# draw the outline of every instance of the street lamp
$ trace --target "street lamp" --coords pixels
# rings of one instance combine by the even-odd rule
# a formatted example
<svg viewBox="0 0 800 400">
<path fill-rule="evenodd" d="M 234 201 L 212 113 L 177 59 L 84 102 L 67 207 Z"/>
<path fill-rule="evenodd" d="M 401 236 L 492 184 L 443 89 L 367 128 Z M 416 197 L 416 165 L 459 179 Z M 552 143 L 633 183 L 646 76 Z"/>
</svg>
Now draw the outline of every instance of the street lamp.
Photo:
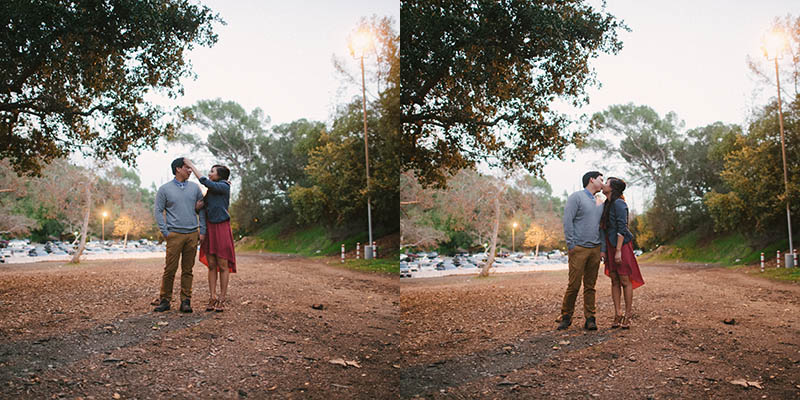
<svg viewBox="0 0 800 400">
<path fill-rule="evenodd" d="M 104 243 L 104 221 L 107 216 L 107 212 L 105 211 L 103 211 L 102 216 L 102 240 Z"/>
<path fill-rule="evenodd" d="M 786 157 L 783 123 L 782 105 L 778 64 L 778 59 L 781 58 L 781 54 L 786 48 L 788 44 L 787 38 L 785 33 L 778 29 L 774 29 L 764 37 L 763 49 L 767 59 L 774 58 L 776 77 L 779 112 L 779 122 L 781 142 L 786 203 L 786 210 L 789 239 L 789 251 L 787 254 L 787 266 L 793 252 L 793 246 L 790 207 L 788 184 L 787 162 Z"/>
<path fill-rule="evenodd" d="M 365 259 L 372 258 L 374 254 L 374 250 L 371 245 L 373 241 L 371 218 L 371 196 L 369 195 L 370 181 L 368 147 L 367 124 L 366 106 L 364 56 L 366 52 L 374 48 L 374 43 L 373 36 L 369 29 L 363 26 L 351 35 L 349 44 L 351 55 L 359 57 L 360 61 L 362 76 L 362 98 L 364 131 L 365 155 L 366 176 L 368 216 L 368 228 L 370 253 L 367 253 L 365 245 Z"/>
<path fill-rule="evenodd" d="M 516 229 L 518 225 L 517 222 L 513 222 L 512 227 L 512 253 L 516 252 L 515 251 L 515 229 Z"/>
</svg>

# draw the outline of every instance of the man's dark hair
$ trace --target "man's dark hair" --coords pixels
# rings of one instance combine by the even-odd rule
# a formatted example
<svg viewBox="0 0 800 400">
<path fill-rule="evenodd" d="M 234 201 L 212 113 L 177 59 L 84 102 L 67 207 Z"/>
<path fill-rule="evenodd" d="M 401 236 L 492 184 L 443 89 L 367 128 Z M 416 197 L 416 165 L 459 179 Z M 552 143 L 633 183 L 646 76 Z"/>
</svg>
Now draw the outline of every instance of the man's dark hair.
<svg viewBox="0 0 800 400">
<path fill-rule="evenodd" d="M 595 179 L 599 176 L 603 176 L 601 175 L 603 174 L 598 171 L 592 171 L 585 173 L 582 178 L 583 187 L 585 188 L 589 185 L 590 179 Z"/>
<path fill-rule="evenodd" d="M 176 173 L 176 169 L 182 167 L 184 164 L 184 159 L 185 158 L 181 157 L 176 159 L 171 163 L 171 167 L 173 175 L 177 174 Z"/>
<path fill-rule="evenodd" d="M 228 180 L 230 176 L 230 170 L 226 166 L 220 165 L 213 165 L 212 168 L 216 168 L 217 173 L 221 180 Z"/>
</svg>

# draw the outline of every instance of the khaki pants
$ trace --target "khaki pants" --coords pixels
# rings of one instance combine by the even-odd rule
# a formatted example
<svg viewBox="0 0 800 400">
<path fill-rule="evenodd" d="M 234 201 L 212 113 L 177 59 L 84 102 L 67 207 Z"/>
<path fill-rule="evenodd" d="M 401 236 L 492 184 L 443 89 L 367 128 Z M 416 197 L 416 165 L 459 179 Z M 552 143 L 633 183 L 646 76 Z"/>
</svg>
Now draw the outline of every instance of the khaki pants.
<svg viewBox="0 0 800 400">
<path fill-rule="evenodd" d="M 601 254 L 600 246 L 593 248 L 587 248 L 579 246 L 575 246 L 568 258 L 569 272 L 569 283 L 563 300 L 561 314 L 572 316 L 579 290 L 583 281 L 584 290 L 583 294 L 584 304 L 584 318 L 594 317 L 596 312 L 595 297 L 595 285 L 597 280 Z"/>
<path fill-rule="evenodd" d="M 166 239 L 166 262 L 161 284 L 160 298 L 170 301 L 172 296 L 175 275 L 178 267 L 179 257 L 181 268 L 181 288 L 180 295 L 181 301 L 191 298 L 193 274 L 192 270 L 195 260 L 199 236 L 198 232 L 185 233 L 170 232 Z"/>
</svg>

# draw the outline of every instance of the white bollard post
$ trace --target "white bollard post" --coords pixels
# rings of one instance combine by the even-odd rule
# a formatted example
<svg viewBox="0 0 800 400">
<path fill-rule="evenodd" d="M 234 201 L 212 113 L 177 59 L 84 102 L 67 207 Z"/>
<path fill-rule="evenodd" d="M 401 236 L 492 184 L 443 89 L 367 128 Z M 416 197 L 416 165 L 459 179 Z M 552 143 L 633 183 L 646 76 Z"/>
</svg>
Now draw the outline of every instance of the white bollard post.
<svg viewBox="0 0 800 400">
<path fill-rule="evenodd" d="M 373 258 L 378 258 L 378 253 L 377 246 L 375 241 L 372 242 L 373 252 Z"/>
<path fill-rule="evenodd" d="M 764 261 L 765 259 L 764 254 L 762 251 L 761 253 L 760 262 L 761 260 L 760 270 L 763 274 L 764 271 Z"/>
<path fill-rule="evenodd" d="M 345 246 L 343 243 L 341 246 L 341 263 L 344 263 L 345 261 Z"/>
<path fill-rule="evenodd" d="M 781 262 L 780 263 L 781 254 L 780 250 L 777 250 L 776 263 L 776 268 L 780 268 Z"/>
<path fill-rule="evenodd" d="M 356 251 L 356 259 L 360 259 L 360 242 L 357 242 Z"/>
<path fill-rule="evenodd" d="M 798 256 L 797 249 L 794 249 L 793 254 L 793 263 L 794 267 L 798 267 Z"/>
</svg>

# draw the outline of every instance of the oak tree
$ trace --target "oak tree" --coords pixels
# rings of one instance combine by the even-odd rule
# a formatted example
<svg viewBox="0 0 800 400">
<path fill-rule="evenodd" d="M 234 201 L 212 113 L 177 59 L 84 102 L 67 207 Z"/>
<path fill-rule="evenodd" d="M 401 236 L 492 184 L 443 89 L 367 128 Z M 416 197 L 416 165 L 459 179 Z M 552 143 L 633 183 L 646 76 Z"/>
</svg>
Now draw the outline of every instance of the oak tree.
<svg viewBox="0 0 800 400">
<path fill-rule="evenodd" d="M 192 77 L 191 66 L 185 56 L 195 45 L 212 46 L 217 40 L 211 25 L 222 20 L 208 8 L 185 0 L 165 0 L 69 1 L 45 0 L 34 2 L 22 0 L 0 1 L 0 142 L 0 158 L 8 158 L 17 172 L 37 175 L 46 163 L 76 151 L 99 158 L 112 155 L 132 164 L 141 149 L 155 148 L 158 138 L 173 135 L 175 126 L 168 121 L 166 112 L 146 99 L 151 92 L 176 97 L 182 94 L 181 78 Z"/>
<path fill-rule="evenodd" d="M 582 0 L 533 2 L 482 0 L 402 0 L 401 5 L 401 53 L 402 169 L 414 171 L 424 184 L 444 185 L 447 177 L 482 160 L 511 169 L 521 166 L 535 173 L 541 171 L 544 160 L 562 156 L 564 149 L 580 137 L 568 130 L 571 119 L 553 107 L 554 102 L 560 101 L 579 106 L 588 102 L 587 87 L 597 83 L 589 61 L 603 53 L 616 53 L 623 47 L 616 33 L 626 26 L 603 9 L 599 10 Z"/>
</svg>

